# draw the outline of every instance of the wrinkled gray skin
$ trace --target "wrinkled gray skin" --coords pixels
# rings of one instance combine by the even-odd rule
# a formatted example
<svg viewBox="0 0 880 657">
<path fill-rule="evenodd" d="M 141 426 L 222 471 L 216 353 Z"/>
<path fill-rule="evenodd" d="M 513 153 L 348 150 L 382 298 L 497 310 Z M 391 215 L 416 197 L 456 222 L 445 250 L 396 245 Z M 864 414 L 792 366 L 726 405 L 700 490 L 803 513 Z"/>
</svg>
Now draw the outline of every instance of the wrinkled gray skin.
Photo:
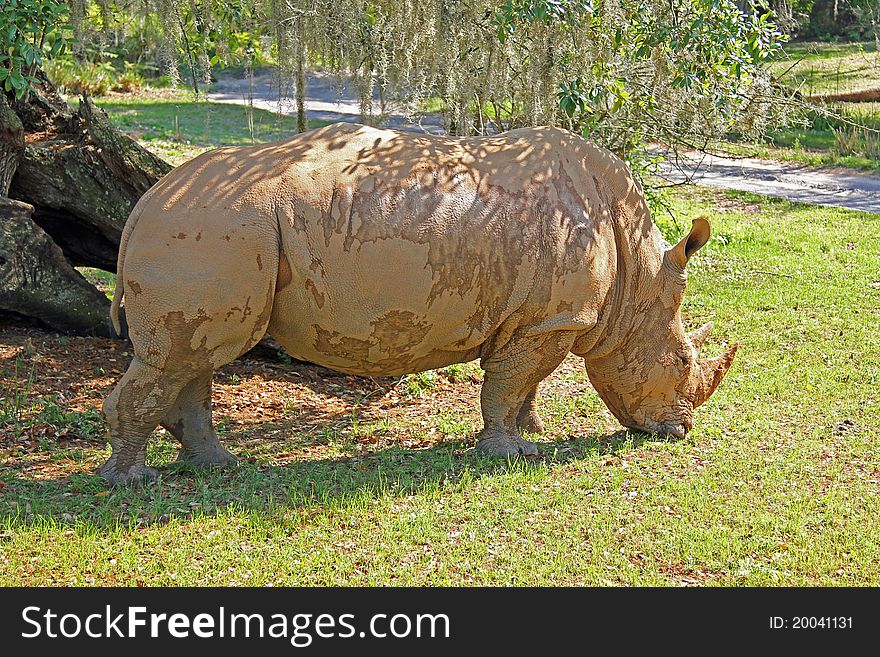
<svg viewBox="0 0 880 657">
<path fill-rule="evenodd" d="M 520 129 L 489 138 L 455 138 L 418 135 L 338 123 L 279 143 L 211 151 L 170 172 L 141 199 L 129 218 L 122 239 L 112 317 L 116 323 L 123 292 L 135 357 L 104 406 L 114 452 L 100 472 L 111 483 L 138 482 L 156 475 L 145 463 L 146 441 L 157 424 L 165 427 L 183 444 L 179 458 L 197 465 L 227 464 L 236 459 L 221 446 L 210 419 L 212 373 L 253 346 L 268 330 L 292 356 L 351 374 L 398 375 L 478 359 L 486 372 L 480 400 L 484 422 L 476 449 L 503 456 L 535 455 L 538 448 L 520 435 L 543 430 L 535 403 L 538 384 L 571 352 L 583 358 L 591 382 L 618 419 L 628 427 L 682 436 L 692 427 L 694 409 L 711 394 L 730 365 L 734 349 L 713 360 L 699 360 L 697 350 L 709 327 L 687 337 L 679 315 L 688 258 L 709 239 L 709 224 L 700 218 L 680 244 L 670 248 L 652 224 L 643 194 L 620 159 L 571 133 L 553 128 Z"/>
</svg>

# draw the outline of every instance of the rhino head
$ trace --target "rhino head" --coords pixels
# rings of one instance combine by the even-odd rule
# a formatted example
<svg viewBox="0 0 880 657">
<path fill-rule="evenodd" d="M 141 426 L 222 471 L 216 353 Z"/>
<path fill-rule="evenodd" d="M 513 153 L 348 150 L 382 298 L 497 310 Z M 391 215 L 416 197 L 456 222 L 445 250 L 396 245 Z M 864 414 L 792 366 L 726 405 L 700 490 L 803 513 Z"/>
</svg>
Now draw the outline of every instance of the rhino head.
<svg viewBox="0 0 880 657">
<path fill-rule="evenodd" d="M 710 225 L 704 218 L 697 218 L 688 236 L 670 248 L 657 231 L 652 240 L 653 254 L 636 254 L 640 264 L 636 283 L 630 282 L 626 296 L 633 302 L 620 305 L 607 332 L 614 337 L 606 347 L 584 355 L 585 365 L 592 385 L 620 423 L 631 429 L 683 438 L 693 425 L 693 411 L 710 397 L 732 364 L 738 345 L 733 345 L 717 358 L 701 358 L 698 354 L 712 327 L 711 322 L 688 334 L 682 325 L 680 309 L 686 284 L 685 266 L 694 253 L 709 241 Z M 656 267 L 644 264 L 656 259 Z"/>
</svg>

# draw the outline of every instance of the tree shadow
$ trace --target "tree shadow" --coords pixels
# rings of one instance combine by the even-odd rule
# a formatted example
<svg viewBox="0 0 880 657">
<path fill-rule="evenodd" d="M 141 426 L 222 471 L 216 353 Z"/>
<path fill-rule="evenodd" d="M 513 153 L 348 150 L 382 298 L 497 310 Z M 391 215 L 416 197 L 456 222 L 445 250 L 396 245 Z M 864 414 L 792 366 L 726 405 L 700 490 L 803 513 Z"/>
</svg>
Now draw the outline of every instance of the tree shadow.
<svg viewBox="0 0 880 657">
<path fill-rule="evenodd" d="M 407 497 L 424 491 L 458 485 L 489 476 L 538 468 L 549 468 L 594 454 L 614 454 L 620 450 L 637 448 L 653 437 L 622 430 L 611 433 L 539 443 L 540 455 L 535 458 L 510 460 L 476 456 L 470 448 L 473 441 L 447 440 L 426 449 L 407 449 L 397 446 L 353 456 L 294 461 L 280 466 L 252 458 L 228 469 L 193 469 L 174 463 L 159 466 L 160 478 L 143 487 L 121 487 L 109 489 L 98 475 L 84 473 L 43 480 L 16 479 L 8 483 L 0 498 L 0 529 L 12 530 L 37 525 L 65 526 L 82 532 L 131 531 L 175 521 L 184 522 L 232 511 L 269 516 L 291 509 L 328 509 L 389 497 Z"/>
<path fill-rule="evenodd" d="M 419 417 L 445 407 L 434 400 L 407 397 L 399 387 L 400 377 L 356 377 L 278 355 L 271 359 L 247 355 L 220 370 L 214 378 L 217 385 L 267 391 L 271 398 L 295 397 L 296 414 L 270 408 L 264 417 L 248 413 L 238 417 L 229 409 L 215 408 L 215 421 L 227 423 L 221 441 L 243 460 L 230 469 L 193 469 L 171 462 L 179 446 L 166 435 L 151 438 L 152 464 L 159 463 L 160 479 L 142 488 L 109 488 L 93 471 L 97 461 L 107 457 L 106 439 L 98 408 L 127 365 L 127 344 L 101 339 L 70 339 L 28 331 L 8 342 L 24 346 L 0 360 L 0 372 L 6 372 L 8 386 L 18 361 L 22 386 L 33 367 L 35 379 L 31 402 L 45 400 L 45 406 L 67 413 L 55 424 L 64 430 L 51 436 L 28 436 L 26 441 L 0 436 L 0 480 L 0 532 L 45 525 L 87 532 L 132 531 L 169 522 L 188 522 L 234 510 L 257 516 L 274 516 L 289 510 L 318 510 L 390 497 L 403 497 L 519 470 L 556 467 L 563 462 L 640 446 L 647 437 L 621 430 L 539 442 L 540 458 L 511 461 L 480 457 L 473 453 L 474 436 L 471 428 L 443 432 L 448 438 L 410 438 L 396 419 L 361 443 L 353 424 L 380 421 L 390 412 Z M 73 381 L 83 386 L 85 397 L 95 399 L 87 429 L 78 430 L 76 422 L 82 414 L 54 396 Z M 477 385 L 458 383 L 454 416 L 462 419 L 461 397 L 479 394 Z M 45 374 L 63 372 L 63 382 L 53 381 L 37 386 Z M 478 422 L 477 403 L 462 428 Z M 40 363 L 29 362 L 33 353 L 40 355 Z M 93 370 L 100 365 L 103 374 L 97 378 Z"/>
</svg>

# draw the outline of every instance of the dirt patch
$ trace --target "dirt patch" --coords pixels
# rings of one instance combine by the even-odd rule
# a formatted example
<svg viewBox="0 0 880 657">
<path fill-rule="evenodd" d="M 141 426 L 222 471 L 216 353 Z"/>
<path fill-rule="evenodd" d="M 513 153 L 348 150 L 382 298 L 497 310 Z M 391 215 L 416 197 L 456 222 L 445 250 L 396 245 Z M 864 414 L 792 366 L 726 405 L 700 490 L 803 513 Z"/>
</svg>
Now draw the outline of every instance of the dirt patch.
<svg viewBox="0 0 880 657">
<path fill-rule="evenodd" d="M 658 572 L 659 572 L 673 580 L 680 586 L 704 586 L 711 581 L 723 577 L 725 573 L 697 567 L 688 566 L 678 563 L 668 563 L 659 558 L 654 557 L 653 561 Z M 652 560 L 642 554 L 638 554 L 636 559 L 630 558 L 630 561 L 637 565 L 642 565 Z"/>
<path fill-rule="evenodd" d="M 393 445 L 411 449 L 431 447 L 444 440 L 462 438 L 471 433 L 449 436 L 435 430 L 425 418 L 454 410 L 457 420 L 479 421 L 479 376 L 462 377 L 432 376 L 429 388 L 414 393 L 399 377 L 357 377 L 277 356 L 268 360 L 266 348 L 247 354 L 216 372 L 212 397 L 214 421 L 225 445 L 236 453 L 251 453 L 274 465 L 337 455 L 341 444 L 347 452 L 388 448 Z M 0 462 L 29 479 L 59 478 L 75 473 L 90 474 L 107 456 L 106 426 L 100 413 L 101 404 L 127 368 L 132 356 L 131 343 L 99 338 L 67 337 L 32 327 L 0 325 Z M 79 449 L 77 456 L 57 449 Z M 158 428 L 153 437 L 164 435 L 164 430 Z"/>
</svg>

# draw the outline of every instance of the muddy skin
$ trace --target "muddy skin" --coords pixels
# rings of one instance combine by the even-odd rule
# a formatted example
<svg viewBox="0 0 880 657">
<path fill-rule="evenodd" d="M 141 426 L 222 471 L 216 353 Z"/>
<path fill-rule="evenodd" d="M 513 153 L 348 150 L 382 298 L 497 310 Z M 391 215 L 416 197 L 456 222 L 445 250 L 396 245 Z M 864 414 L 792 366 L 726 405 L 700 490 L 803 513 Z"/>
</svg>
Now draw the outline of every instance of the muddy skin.
<svg viewBox="0 0 880 657">
<path fill-rule="evenodd" d="M 538 385 L 572 352 L 584 358 L 590 381 L 625 426 L 683 435 L 693 424 L 693 410 L 711 394 L 732 362 L 734 349 L 711 361 L 700 361 L 697 351 L 709 328 L 687 337 L 679 316 L 688 259 L 709 240 L 709 223 L 699 218 L 685 239 L 670 248 L 653 226 L 642 191 L 621 160 L 580 137 L 556 128 L 529 128 L 480 139 L 425 136 L 339 123 L 285 141 L 258 146 L 221 148 L 198 157 L 166 175 L 134 208 L 123 233 L 111 317 L 117 322 L 123 294 L 135 359 L 103 406 L 114 452 L 100 472 L 110 483 L 141 483 L 156 474 L 144 461 L 149 434 L 161 423 L 182 443 L 179 459 L 201 466 L 232 464 L 236 459 L 221 446 L 211 423 L 210 395 L 213 372 L 249 349 L 268 331 L 295 358 L 357 375 L 400 375 L 478 359 L 486 372 L 480 399 L 484 425 L 475 450 L 507 458 L 538 454 L 537 446 L 521 437 L 544 430 L 536 402 Z"/>
</svg>

